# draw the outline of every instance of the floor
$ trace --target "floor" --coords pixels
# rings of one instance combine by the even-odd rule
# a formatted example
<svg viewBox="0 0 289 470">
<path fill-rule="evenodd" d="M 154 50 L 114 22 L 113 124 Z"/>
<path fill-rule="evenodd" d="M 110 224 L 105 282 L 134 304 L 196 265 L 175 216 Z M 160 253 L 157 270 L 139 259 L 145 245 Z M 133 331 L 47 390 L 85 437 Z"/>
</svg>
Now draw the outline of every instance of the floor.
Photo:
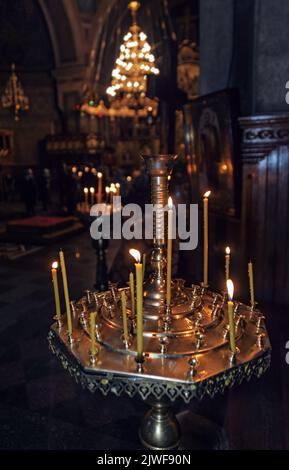
<svg viewBox="0 0 289 470">
<path fill-rule="evenodd" d="M 77 386 L 49 351 L 46 338 L 52 320 L 53 300 L 49 268 L 58 251 L 59 246 L 52 246 L 13 261 L 1 261 L 0 270 L 0 449 L 75 449 L 120 450 L 140 448 L 137 433 L 139 421 L 147 406 L 135 398 L 93 395 Z M 239 449 L 289 449 L 289 366 L 285 361 L 285 344 L 289 336 L 289 312 L 269 308 L 268 323 L 273 346 L 272 368 L 259 380 L 255 379 L 231 390 L 225 398 L 204 401 L 197 411 L 224 424 L 230 448 Z M 69 240 L 62 246 L 65 252 L 72 298 L 78 298 L 85 289 L 92 287 L 95 275 L 95 260 L 88 234 L 84 233 Z"/>
</svg>

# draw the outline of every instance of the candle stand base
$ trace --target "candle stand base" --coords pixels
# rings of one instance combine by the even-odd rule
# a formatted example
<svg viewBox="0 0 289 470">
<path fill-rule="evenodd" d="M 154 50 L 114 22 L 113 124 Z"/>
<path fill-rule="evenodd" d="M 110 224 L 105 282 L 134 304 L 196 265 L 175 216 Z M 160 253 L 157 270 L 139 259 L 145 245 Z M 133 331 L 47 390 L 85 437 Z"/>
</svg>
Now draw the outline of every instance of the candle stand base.
<svg viewBox="0 0 289 470">
<path fill-rule="evenodd" d="M 159 450 L 163 451 L 174 450 L 178 448 L 180 443 L 180 437 L 181 435 L 179 423 L 174 415 L 170 410 L 169 405 L 164 403 L 163 401 L 156 401 L 151 404 L 151 408 L 142 420 L 139 430 L 139 438 L 144 447 L 151 450 Z"/>
</svg>

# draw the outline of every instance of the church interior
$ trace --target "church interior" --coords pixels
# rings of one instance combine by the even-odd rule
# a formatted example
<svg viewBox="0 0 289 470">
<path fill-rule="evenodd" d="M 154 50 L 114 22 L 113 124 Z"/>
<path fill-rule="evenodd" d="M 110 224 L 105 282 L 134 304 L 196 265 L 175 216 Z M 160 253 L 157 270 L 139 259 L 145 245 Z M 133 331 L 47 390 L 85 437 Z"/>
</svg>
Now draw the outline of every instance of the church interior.
<svg viewBox="0 0 289 470">
<path fill-rule="evenodd" d="M 289 75 L 288 29 L 289 3 L 283 0 L 0 0 L 0 450 L 92 450 L 97 451 L 284 450 L 289 449 Z M 152 219 L 144 212 L 154 204 Z"/>
</svg>

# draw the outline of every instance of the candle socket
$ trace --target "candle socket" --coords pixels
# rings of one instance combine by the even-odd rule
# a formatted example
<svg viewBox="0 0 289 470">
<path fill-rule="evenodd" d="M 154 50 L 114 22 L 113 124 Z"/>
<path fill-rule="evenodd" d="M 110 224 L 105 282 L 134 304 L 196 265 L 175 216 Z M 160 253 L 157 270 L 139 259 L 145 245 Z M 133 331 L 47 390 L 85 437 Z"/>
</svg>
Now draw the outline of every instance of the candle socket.
<svg viewBox="0 0 289 470">
<path fill-rule="evenodd" d="M 98 350 L 95 351 L 97 352 L 91 352 L 93 351 L 89 350 L 89 360 L 91 365 L 94 366 L 96 365 L 98 353 Z"/>
<path fill-rule="evenodd" d="M 53 318 L 55 321 L 57 325 L 58 330 L 62 330 L 61 329 L 63 325 L 62 319 L 60 318 L 56 315 Z"/>
<path fill-rule="evenodd" d="M 222 300 L 225 302 L 227 302 L 228 298 L 228 292 L 226 291 L 222 291 Z"/>
<path fill-rule="evenodd" d="M 195 357 L 193 357 L 188 361 L 189 367 L 188 373 L 187 375 L 187 379 L 193 381 L 196 375 L 197 375 L 197 371 L 198 361 Z"/>
<path fill-rule="evenodd" d="M 250 320 L 253 320 L 254 318 L 255 309 L 257 305 L 257 302 L 254 302 L 254 304 L 251 304 L 250 311 Z"/>
<path fill-rule="evenodd" d="M 71 311 L 72 315 L 72 319 L 73 327 L 77 328 L 78 324 L 78 322 L 77 301 L 73 300 L 71 300 L 70 303 Z"/>
<path fill-rule="evenodd" d="M 193 297 L 197 295 L 198 293 L 198 288 L 200 288 L 196 285 L 192 284 L 191 286 L 193 289 L 192 293 Z"/>
<path fill-rule="evenodd" d="M 204 336 L 204 330 L 201 328 L 197 328 L 195 331 L 195 347 L 198 351 L 202 345 L 205 334 Z"/>
<path fill-rule="evenodd" d="M 212 305 L 212 309 L 215 307 L 218 301 L 218 294 L 215 294 L 213 300 Z"/>
<path fill-rule="evenodd" d="M 169 341 L 169 338 L 166 336 L 161 336 L 159 341 L 160 343 L 160 350 L 161 354 L 166 354 Z"/>
<path fill-rule="evenodd" d="M 131 319 L 131 325 L 130 329 L 132 337 L 133 336 L 135 336 L 137 332 L 137 325 L 136 318 L 134 317 L 132 318 Z"/>
<path fill-rule="evenodd" d="M 117 305 L 118 301 L 117 297 L 118 289 L 117 290 L 118 283 L 109 282 L 108 285 L 114 304 Z"/>
<path fill-rule="evenodd" d="M 229 325 L 225 325 L 223 331 L 223 336 L 224 340 L 227 340 L 229 336 L 230 327 Z"/>
<path fill-rule="evenodd" d="M 195 316 L 194 324 L 195 328 L 199 328 L 203 319 L 203 315 L 201 311 L 198 311 Z"/>
<path fill-rule="evenodd" d="M 144 373 L 144 363 L 145 361 L 143 353 L 142 355 L 137 355 L 135 359 L 137 366 L 137 373 Z"/>
<path fill-rule="evenodd" d="M 258 349 L 263 350 L 264 348 L 264 340 L 266 335 L 264 333 L 260 333 L 257 335 L 257 339 L 256 344 L 258 348 Z"/>
<path fill-rule="evenodd" d="M 88 304 L 91 304 L 93 300 L 93 295 L 91 291 L 89 290 L 85 290 L 85 292 Z"/>
<path fill-rule="evenodd" d="M 229 358 L 229 362 L 232 367 L 236 365 L 237 363 L 237 356 L 240 351 L 236 346 L 236 351 L 234 352 L 230 350 Z"/>
<path fill-rule="evenodd" d="M 240 307 L 240 303 L 238 302 L 236 302 L 233 312 L 234 314 L 234 318 L 236 316 Z"/>
<path fill-rule="evenodd" d="M 201 282 L 201 290 L 200 295 L 203 296 L 204 296 L 209 287 L 209 284 L 205 284 L 204 282 Z"/>
<path fill-rule="evenodd" d="M 211 318 L 213 321 L 218 318 L 218 317 L 220 311 L 220 307 L 219 305 L 215 305 L 211 312 Z"/>
<path fill-rule="evenodd" d="M 85 317 L 85 313 L 83 310 L 80 314 L 79 319 L 79 321 L 82 327 L 85 329 L 87 325 L 87 322 Z"/>
<path fill-rule="evenodd" d="M 258 315 L 256 322 L 256 334 L 259 334 L 263 328 L 262 327 L 263 319 L 264 321 L 265 317 L 264 315 Z"/>
<path fill-rule="evenodd" d="M 237 333 L 239 326 L 240 324 L 241 328 L 244 328 L 246 324 L 246 317 L 243 315 L 238 315 L 235 322 L 235 332 Z"/>
<path fill-rule="evenodd" d="M 130 347 L 132 343 L 132 338 L 130 334 L 127 339 L 126 337 L 125 339 L 125 337 L 123 334 L 121 337 L 122 344 L 123 343 L 126 350 L 128 350 Z"/>
<path fill-rule="evenodd" d="M 163 320 L 164 331 L 168 332 L 167 331 L 169 330 L 171 323 L 171 315 L 172 311 L 171 309 L 171 305 L 167 305 L 165 310 L 165 314 Z"/>
<path fill-rule="evenodd" d="M 101 341 L 101 326 L 99 323 L 95 325 L 96 340 L 97 339 L 99 341 Z"/>
<path fill-rule="evenodd" d="M 73 346 L 74 340 L 72 336 L 72 334 L 70 334 L 67 330 L 67 334 L 68 342 L 71 348 Z"/>
</svg>

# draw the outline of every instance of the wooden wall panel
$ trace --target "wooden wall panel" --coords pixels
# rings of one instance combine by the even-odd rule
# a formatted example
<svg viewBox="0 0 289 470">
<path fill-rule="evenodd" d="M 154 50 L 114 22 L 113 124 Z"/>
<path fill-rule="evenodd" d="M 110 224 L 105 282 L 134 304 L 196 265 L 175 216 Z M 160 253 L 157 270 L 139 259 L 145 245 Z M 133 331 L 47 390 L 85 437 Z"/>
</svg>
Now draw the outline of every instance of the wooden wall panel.
<svg viewBox="0 0 289 470">
<path fill-rule="evenodd" d="M 282 304 L 289 304 L 289 271 L 288 267 L 289 261 L 289 116 L 280 116 L 262 117 L 240 118 L 240 124 L 243 131 L 242 148 L 243 172 L 242 234 L 243 252 L 245 258 L 251 257 L 255 265 L 257 298 L 264 302 L 272 302 Z"/>
</svg>

